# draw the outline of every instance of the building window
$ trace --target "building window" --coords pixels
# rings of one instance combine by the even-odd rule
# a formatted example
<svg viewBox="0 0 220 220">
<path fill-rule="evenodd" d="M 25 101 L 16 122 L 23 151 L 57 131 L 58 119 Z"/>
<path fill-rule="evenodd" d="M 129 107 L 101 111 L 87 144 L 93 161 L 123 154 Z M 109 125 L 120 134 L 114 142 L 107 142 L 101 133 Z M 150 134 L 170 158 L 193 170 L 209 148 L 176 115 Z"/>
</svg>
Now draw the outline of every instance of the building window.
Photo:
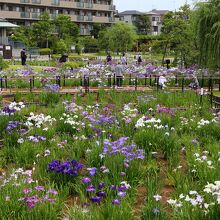
<svg viewBox="0 0 220 220">
<path fill-rule="evenodd" d="M 160 17 L 152 17 L 152 21 L 156 21 L 159 22 L 160 21 Z"/>
<path fill-rule="evenodd" d="M 158 32 L 158 26 L 153 26 L 153 32 Z"/>
</svg>

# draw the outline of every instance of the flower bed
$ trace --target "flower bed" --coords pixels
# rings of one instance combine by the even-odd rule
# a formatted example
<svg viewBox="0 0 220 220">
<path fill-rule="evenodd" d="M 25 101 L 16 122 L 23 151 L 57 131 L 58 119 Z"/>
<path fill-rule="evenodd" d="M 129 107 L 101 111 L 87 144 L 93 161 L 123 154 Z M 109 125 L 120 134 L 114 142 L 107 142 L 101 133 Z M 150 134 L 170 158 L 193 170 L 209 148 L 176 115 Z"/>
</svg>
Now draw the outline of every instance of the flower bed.
<svg viewBox="0 0 220 220">
<path fill-rule="evenodd" d="M 99 100 L 96 94 L 78 95 L 71 96 L 67 95 L 60 97 L 51 105 L 42 106 L 33 104 L 25 105 L 27 101 L 35 101 L 41 96 L 31 97 L 31 94 L 22 97 L 19 103 L 14 102 L 0 109 L 0 138 L 2 142 L 0 150 L 0 215 L 2 219 L 110 219 L 131 220 L 135 218 L 148 219 L 218 219 L 220 211 L 219 183 L 220 153 L 219 147 L 220 135 L 220 119 L 218 115 L 211 113 L 209 99 L 205 97 L 201 106 L 200 99 L 194 92 L 173 92 L 168 93 L 163 91 L 145 93 L 143 92 L 121 93 L 99 91 Z M 71 203 L 69 198 L 78 198 Z"/>
</svg>

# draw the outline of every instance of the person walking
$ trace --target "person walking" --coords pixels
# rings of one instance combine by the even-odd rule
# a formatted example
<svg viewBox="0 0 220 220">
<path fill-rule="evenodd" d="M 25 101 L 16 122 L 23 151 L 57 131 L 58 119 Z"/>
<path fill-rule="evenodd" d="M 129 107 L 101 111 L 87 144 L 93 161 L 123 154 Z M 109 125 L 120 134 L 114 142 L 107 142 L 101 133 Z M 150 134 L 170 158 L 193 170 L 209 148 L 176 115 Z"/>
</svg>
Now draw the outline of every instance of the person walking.
<svg viewBox="0 0 220 220">
<path fill-rule="evenodd" d="M 26 61 L 27 57 L 25 48 L 23 49 L 22 50 L 20 54 L 21 56 L 21 63 L 23 66 L 26 65 Z"/>
<path fill-rule="evenodd" d="M 125 53 L 123 53 L 121 59 L 122 66 L 123 65 L 127 65 L 127 56 L 126 58 Z"/>
<path fill-rule="evenodd" d="M 159 79 L 158 83 L 161 89 L 163 89 L 167 86 L 164 84 L 168 81 L 167 80 L 165 76 L 165 74 L 164 74 L 160 76 Z"/>
<path fill-rule="evenodd" d="M 116 83 L 117 87 L 122 87 L 122 83 L 123 75 L 124 68 L 123 65 L 121 65 L 120 61 L 117 66 L 116 65 L 115 69 Z"/>
</svg>

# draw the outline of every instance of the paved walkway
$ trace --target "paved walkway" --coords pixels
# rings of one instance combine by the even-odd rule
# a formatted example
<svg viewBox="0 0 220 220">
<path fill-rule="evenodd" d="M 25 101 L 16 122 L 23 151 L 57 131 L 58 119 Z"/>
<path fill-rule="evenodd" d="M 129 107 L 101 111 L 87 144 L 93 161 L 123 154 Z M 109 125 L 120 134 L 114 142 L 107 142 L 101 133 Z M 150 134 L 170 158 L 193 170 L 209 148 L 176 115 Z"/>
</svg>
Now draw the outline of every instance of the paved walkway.
<svg viewBox="0 0 220 220">
<path fill-rule="evenodd" d="M 118 88 L 102 87 L 103 88 L 95 87 L 89 87 L 86 91 L 85 87 L 81 87 L 69 88 L 68 87 L 62 88 L 62 86 L 59 90 L 59 93 L 62 94 L 73 94 L 78 93 L 93 92 L 97 92 L 101 90 L 108 91 L 113 91 L 111 90 L 120 91 L 128 91 L 126 92 L 133 91 L 152 91 L 152 88 L 148 87 L 143 87 L 137 86 L 139 87 L 131 86 L 125 86 L 123 87 Z M 25 89 L 7 88 L 9 89 L 4 89 L 1 91 L 0 92 L 1 95 L 12 95 L 17 93 L 15 92 L 18 92 L 22 94 L 26 94 L 30 92 L 30 89 Z M 45 90 L 41 89 L 33 89 L 31 92 L 35 94 L 39 94 Z"/>
</svg>

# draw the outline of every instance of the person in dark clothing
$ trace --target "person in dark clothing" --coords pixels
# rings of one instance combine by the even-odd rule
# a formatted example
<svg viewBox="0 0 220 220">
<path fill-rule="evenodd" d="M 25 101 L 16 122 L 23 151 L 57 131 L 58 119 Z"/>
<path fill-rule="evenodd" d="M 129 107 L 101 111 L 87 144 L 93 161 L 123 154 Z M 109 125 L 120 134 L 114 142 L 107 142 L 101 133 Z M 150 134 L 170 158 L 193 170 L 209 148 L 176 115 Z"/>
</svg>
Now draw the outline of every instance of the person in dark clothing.
<svg viewBox="0 0 220 220">
<path fill-rule="evenodd" d="M 27 60 L 26 50 L 24 49 L 22 49 L 21 54 L 21 63 L 23 66 L 26 65 L 26 58 Z"/>
<path fill-rule="evenodd" d="M 110 54 L 108 54 L 106 58 L 107 63 L 111 62 L 112 60 L 112 58 Z"/>
<path fill-rule="evenodd" d="M 68 56 L 66 55 L 62 55 L 60 59 L 59 60 L 60 63 L 65 63 L 67 60 Z"/>
<path fill-rule="evenodd" d="M 142 63 L 142 59 L 140 54 L 138 57 L 137 63 L 138 61 L 138 64 L 141 64 Z"/>
</svg>

